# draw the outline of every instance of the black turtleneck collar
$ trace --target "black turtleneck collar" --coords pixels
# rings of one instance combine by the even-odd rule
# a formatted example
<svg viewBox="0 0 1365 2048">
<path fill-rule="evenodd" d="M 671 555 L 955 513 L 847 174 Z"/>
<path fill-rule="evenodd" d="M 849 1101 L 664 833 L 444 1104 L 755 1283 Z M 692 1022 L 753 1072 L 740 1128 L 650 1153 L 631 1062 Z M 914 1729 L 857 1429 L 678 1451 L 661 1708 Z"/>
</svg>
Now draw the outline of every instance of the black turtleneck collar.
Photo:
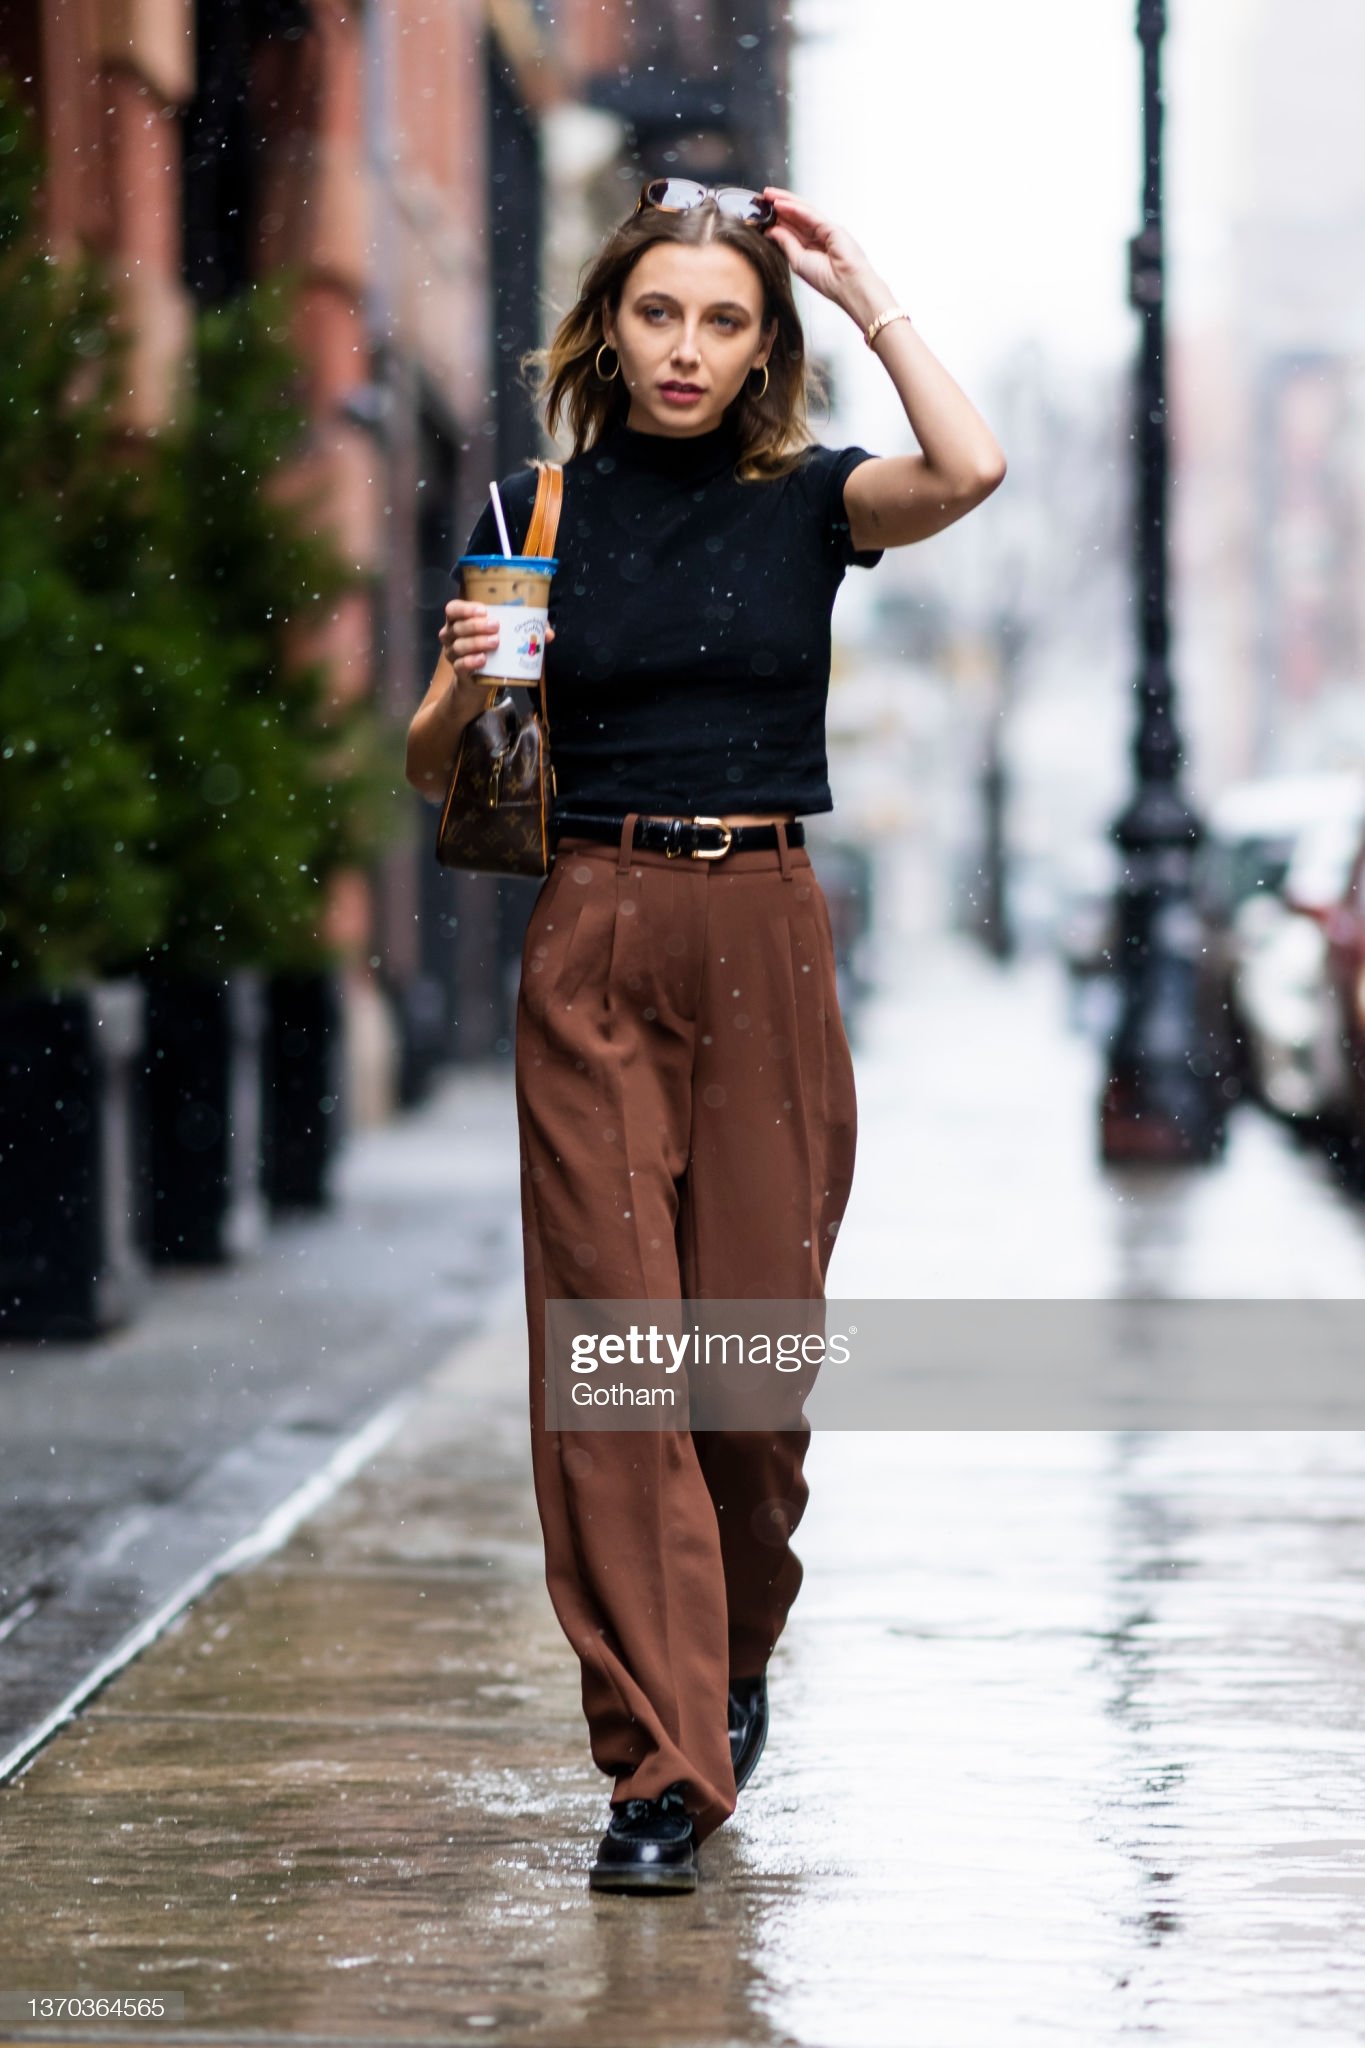
<svg viewBox="0 0 1365 2048">
<path fill-rule="evenodd" d="M 739 458 L 741 439 L 735 414 L 730 413 L 714 428 L 702 434 L 670 435 L 627 427 L 622 416 L 610 417 L 592 451 L 595 456 L 610 456 L 623 470 L 651 473 L 684 481 L 697 481 L 729 470 Z"/>
</svg>

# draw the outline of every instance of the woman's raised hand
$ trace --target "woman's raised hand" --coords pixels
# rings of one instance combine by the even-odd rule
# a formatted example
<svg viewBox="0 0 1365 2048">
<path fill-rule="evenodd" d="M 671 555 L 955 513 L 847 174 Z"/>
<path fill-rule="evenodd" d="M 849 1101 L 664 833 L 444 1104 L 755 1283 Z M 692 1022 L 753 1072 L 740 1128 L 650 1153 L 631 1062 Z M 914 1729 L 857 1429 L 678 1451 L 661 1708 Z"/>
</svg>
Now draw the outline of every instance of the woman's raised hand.
<svg viewBox="0 0 1365 2048">
<path fill-rule="evenodd" d="M 845 292 L 870 271 L 869 259 L 849 231 L 831 222 L 787 190 L 768 185 L 763 194 L 775 203 L 778 219 L 762 231 L 783 249 L 795 275 L 836 303 L 843 304 Z"/>
<path fill-rule="evenodd" d="M 496 620 L 490 620 L 486 607 L 472 601 L 453 599 L 445 607 L 445 620 L 439 635 L 442 648 L 458 679 L 475 677 L 483 666 L 486 656 L 498 644 L 499 630 Z M 547 643 L 555 637 L 555 628 L 547 626 Z"/>
</svg>

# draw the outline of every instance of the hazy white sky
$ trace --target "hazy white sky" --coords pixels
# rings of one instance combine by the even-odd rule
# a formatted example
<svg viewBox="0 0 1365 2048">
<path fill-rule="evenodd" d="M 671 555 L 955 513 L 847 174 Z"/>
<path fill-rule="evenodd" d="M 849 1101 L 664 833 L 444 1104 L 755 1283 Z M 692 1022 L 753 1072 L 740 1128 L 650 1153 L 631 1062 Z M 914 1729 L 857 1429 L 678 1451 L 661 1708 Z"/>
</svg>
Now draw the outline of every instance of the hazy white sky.
<svg viewBox="0 0 1365 2048">
<path fill-rule="evenodd" d="M 975 396 L 988 364 L 1026 335 L 1077 367 L 1120 361 L 1137 347 L 1137 319 L 1126 303 L 1126 242 L 1138 226 L 1141 189 L 1141 69 L 1133 0 L 794 0 L 794 189 L 851 230 L 953 375 Z M 1215 308 L 1239 163 L 1235 123 L 1236 50 L 1264 0 L 1171 0 L 1165 50 L 1168 285 L 1180 320 L 1196 325 Z M 814 343 L 837 357 L 847 395 L 841 416 L 861 436 L 885 417 L 885 378 L 843 315 L 800 285 L 797 290 Z"/>
</svg>

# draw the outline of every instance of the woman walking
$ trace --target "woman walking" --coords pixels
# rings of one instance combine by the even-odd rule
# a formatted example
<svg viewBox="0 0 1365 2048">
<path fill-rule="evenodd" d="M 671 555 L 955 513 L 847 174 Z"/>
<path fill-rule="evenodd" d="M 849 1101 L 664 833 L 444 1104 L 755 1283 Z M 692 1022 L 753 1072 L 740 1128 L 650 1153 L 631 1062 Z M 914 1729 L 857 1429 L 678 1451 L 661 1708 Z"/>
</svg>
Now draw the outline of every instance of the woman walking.
<svg viewBox="0 0 1365 2048">
<path fill-rule="evenodd" d="M 732 1813 L 768 1732 L 767 1665 L 803 1576 L 790 1542 L 808 1497 L 802 1470 L 807 1432 L 550 1431 L 543 1406 L 545 1300 L 822 1299 L 831 1251 L 851 1186 L 857 1128 L 853 1068 L 838 1005 L 830 922 L 798 816 L 832 809 L 824 747 L 832 604 L 846 569 L 933 534 L 980 504 L 1006 473 L 1001 448 L 850 235 L 780 187 L 751 192 L 659 178 L 602 247 L 540 362 L 547 431 L 569 424 L 546 683 L 556 778 L 556 853 L 526 930 L 515 1036 L 534 1475 L 552 1605 L 579 1658 L 591 1754 L 615 1785 L 590 1884 L 609 1891 L 693 1890 L 698 1845 Z M 808 368 L 791 273 L 844 309 L 882 360 L 922 452 L 886 458 L 813 444 L 806 422 Z M 497 636 L 476 604 L 448 603 L 438 671 L 409 731 L 408 779 L 435 801 L 443 794 L 462 728 L 485 701 L 478 670 Z M 529 468 L 499 483 L 515 545 L 528 526 L 536 477 Z M 491 509 L 472 532 L 467 553 L 499 551 Z"/>
</svg>

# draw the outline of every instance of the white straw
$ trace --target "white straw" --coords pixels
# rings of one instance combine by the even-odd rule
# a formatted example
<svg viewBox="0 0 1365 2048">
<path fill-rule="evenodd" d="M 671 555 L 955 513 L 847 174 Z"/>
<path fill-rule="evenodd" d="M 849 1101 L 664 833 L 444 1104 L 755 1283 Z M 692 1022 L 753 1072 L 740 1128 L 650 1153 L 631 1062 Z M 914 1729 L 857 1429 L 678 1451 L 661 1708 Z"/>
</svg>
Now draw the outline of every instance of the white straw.
<svg viewBox="0 0 1365 2048">
<path fill-rule="evenodd" d="M 490 483 L 491 500 L 504 555 L 510 558 L 513 553 L 496 480 Z"/>
</svg>

